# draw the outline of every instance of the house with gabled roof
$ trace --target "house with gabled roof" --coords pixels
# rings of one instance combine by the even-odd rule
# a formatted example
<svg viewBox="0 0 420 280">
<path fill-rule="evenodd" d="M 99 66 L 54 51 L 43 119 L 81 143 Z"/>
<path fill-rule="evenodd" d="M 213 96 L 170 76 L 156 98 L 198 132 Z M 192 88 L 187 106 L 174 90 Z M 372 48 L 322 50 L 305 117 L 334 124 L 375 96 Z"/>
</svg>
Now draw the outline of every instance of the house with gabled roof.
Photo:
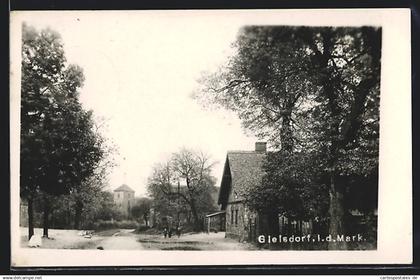
<svg viewBox="0 0 420 280">
<path fill-rule="evenodd" d="M 266 142 L 257 142 L 255 145 L 255 151 L 229 151 L 226 157 L 218 200 L 218 204 L 221 205 L 221 211 L 225 211 L 225 225 L 226 237 L 234 238 L 243 241 L 250 241 L 254 240 L 258 230 L 258 215 L 254 212 L 247 208 L 244 198 L 244 194 L 257 185 L 262 183 L 263 171 L 262 165 L 266 155 Z"/>
<path fill-rule="evenodd" d="M 218 220 L 224 220 L 224 229 L 221 225 L 219 228 L 225 230 L 225 236 L 239 240 L 256 243 L 258 235 L 267 234 L 272 230 L 267 214 L 255 212 L 248 208 L 245 200 L 246 194 L 257 186 L 261 186 L 264 174 L 263 164 L 267 154 L 266 142 L 255 142 L 255 151 L 228 151 L 224 166 L 222 179 L 218 197 L 218 204 L 221 206 L 220 211 L 207 215 L 208 228 L 210 229 L 212 225 L 218 225 Z M 324 222 L 317 217 L 315 219 L 301 220 L 278 213 L 278 233 L 287 235 L 298 234 L 305 235 L 311 233 L 318 233 L 326 234 L 328 229 Z M 367 223 L 363 220 L 366 214 L 356 209 L 352 209 L 349 213 L 353 218 L 355 226 L 361 227 Z M 372 219 L 374 220 L 377 214 L 375 214 Z"/>
<path fill-rule="evenodd" d="M 118 208 L 125 217 L 129 217 L 131 208 L 132 207 L 134 203 L 134 199 L 135 191 L 125 184 L 123 184 L 114 190 L 114 201 L 116 204 Z"/>
</svg>

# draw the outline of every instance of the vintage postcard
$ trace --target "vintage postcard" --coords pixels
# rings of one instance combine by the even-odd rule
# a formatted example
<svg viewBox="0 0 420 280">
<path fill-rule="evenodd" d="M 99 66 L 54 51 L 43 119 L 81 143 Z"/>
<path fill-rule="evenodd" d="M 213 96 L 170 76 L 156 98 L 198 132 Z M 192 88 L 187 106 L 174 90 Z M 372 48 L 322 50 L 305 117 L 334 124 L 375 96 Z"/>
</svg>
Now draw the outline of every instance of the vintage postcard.
<svg viewBox="0 0 420 280">
<path fill-rule="evenodd" d="M 15 11 L 11 13 L 11 182 L 12 266 L 122 266 L 277 264 L 410 264 L 412 260 L 410 9 L 319 9 L 315 10 L 216 10 L 148 11 Z"/>
</svg>

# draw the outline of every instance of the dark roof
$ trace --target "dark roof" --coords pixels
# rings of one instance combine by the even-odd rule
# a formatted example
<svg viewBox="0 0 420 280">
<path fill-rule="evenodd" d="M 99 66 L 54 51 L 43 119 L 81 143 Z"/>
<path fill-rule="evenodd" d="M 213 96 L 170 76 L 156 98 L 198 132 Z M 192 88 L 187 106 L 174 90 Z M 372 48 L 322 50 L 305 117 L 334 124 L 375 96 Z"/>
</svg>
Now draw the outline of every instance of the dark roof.
<svg viewBox="0 0 420 280">
<path fill-rule="evenodd" d="M 237 196 L 238 197 L 232 199 L 232 201 L 239 201 L 243 199 L 243 194 L 253 187 L 261 183 L 263 172 L 262 167 L 263 161 L 266 155 L 265 153 L 252 151 L 232 151 L 227 153 L 223 176 L 219 196 L 218 203 L 222 205 L 222 210 L 227 203 L 232 188 Z"/>
<path fill-rule="evenodd" d="M 125 184 L 122 185 L 114 190 L 114 192 L 135 192 L 135 191 Z"/>
</svg>

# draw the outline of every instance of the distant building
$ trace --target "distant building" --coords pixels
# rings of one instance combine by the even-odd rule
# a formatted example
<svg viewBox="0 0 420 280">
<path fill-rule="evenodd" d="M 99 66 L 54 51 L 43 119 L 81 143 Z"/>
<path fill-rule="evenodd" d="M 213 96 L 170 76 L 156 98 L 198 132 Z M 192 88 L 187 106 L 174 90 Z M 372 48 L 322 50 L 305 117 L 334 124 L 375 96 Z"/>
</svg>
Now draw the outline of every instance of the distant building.
<svg viewBox="0 0 420 280">
<path fill-rule="evenodd" d="M 125 217 L 129 217 L 130 215 L 130 210 L 134 203 L 134 197 L 135 191 L 125 184 L 124 184 L 114 190 L 114 200 L 117 206 L 122 213 Z"/>
</svg>

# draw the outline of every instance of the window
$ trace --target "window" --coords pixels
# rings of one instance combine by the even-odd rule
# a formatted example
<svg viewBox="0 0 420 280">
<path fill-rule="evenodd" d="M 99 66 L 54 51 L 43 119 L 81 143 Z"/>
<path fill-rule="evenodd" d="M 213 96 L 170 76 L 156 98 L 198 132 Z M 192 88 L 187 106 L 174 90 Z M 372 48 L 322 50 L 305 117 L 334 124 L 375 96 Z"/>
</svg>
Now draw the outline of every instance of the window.
<svg viewBox="0 0 420 280">
<path fill-rule="evenodd" d="M 235 212 L 235 225 L 239 224 L 238 223 L 238 209 L 236 209 Z"/>
<path fill-rule="evenodd" d="M 230 222 L 232 225 L 235 224 L 235 208 L 234 210 L 232 206 L 232 210 L 230 212 Z"/>
<path fill-rule="evenodd" d="M 234 224 L 234 209 L 231 209 L 231 224 Z"/>
</svg>

